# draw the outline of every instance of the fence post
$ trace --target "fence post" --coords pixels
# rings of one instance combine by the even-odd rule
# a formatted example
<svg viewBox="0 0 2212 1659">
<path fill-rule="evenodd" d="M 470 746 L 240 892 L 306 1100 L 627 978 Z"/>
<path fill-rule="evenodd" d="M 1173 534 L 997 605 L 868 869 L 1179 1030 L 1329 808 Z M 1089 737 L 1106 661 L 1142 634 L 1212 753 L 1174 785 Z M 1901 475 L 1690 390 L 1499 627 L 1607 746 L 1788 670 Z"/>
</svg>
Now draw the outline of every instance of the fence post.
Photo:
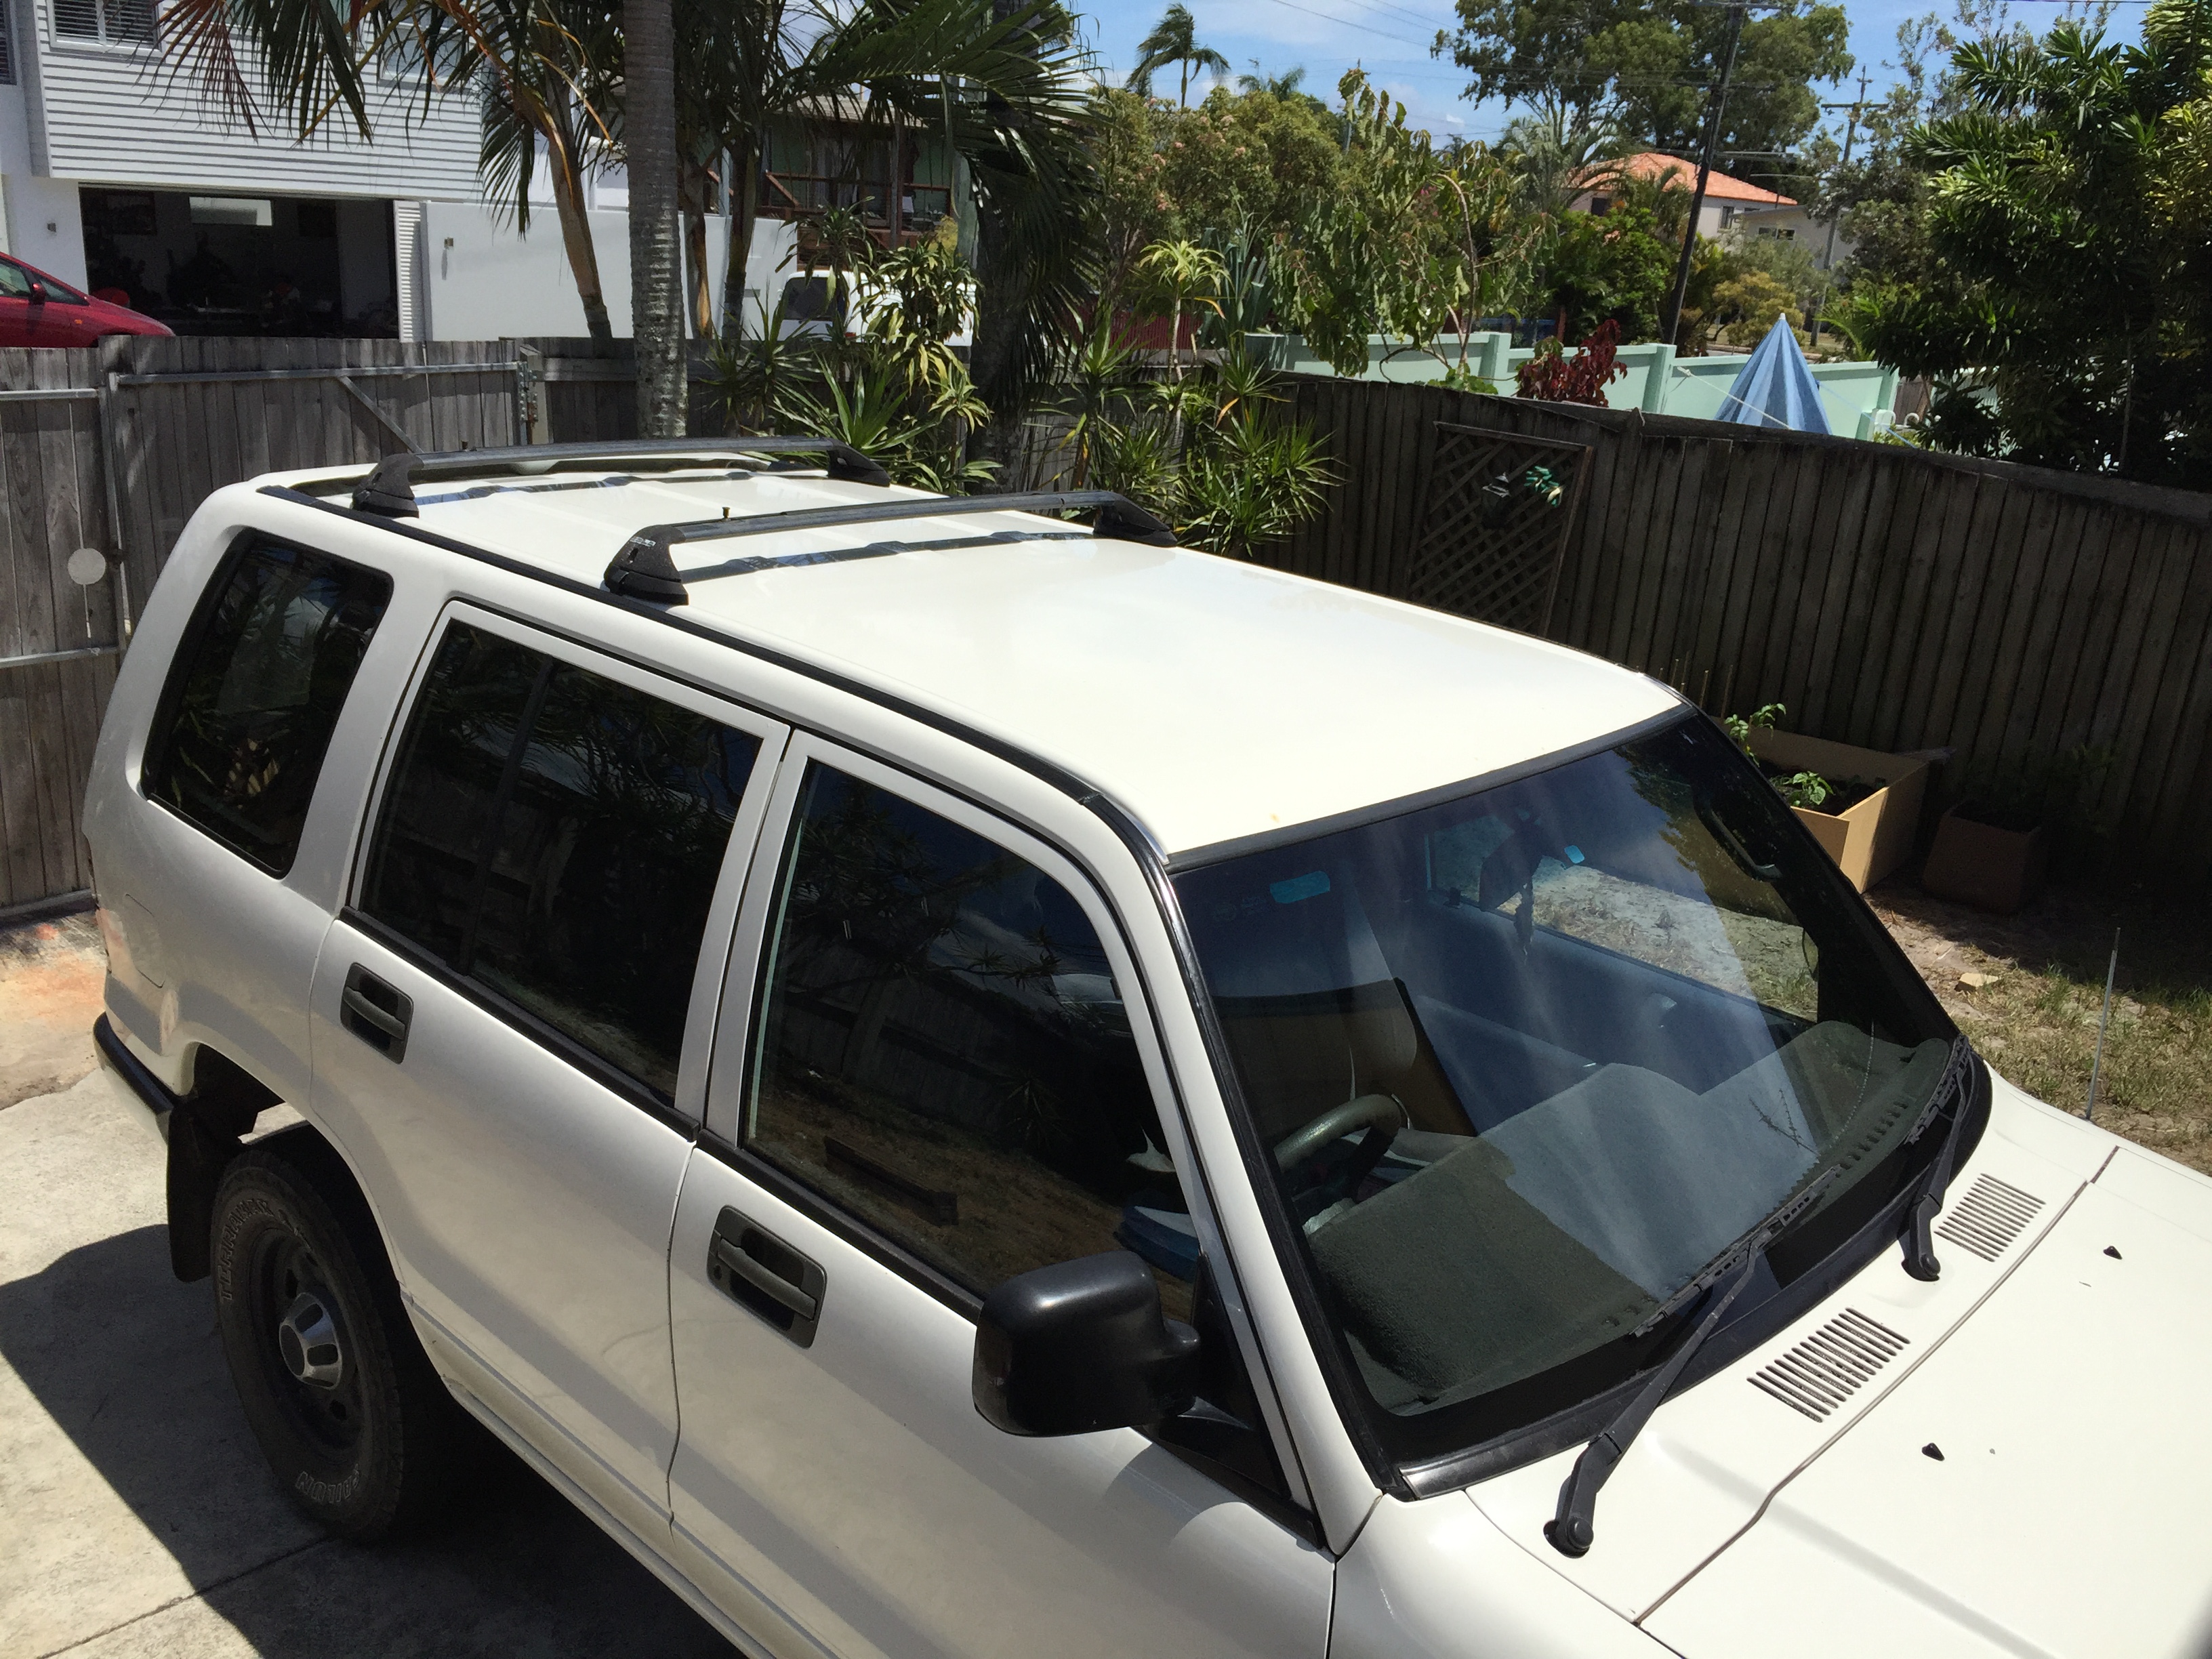
<svg viewBox="0 0 2212 1659">
<path fill-rule="evenodd" d="M 1655 345 L 1640 404 L 1644 412 L 1656 414 L 1664 413 L 1668 393 L 1673 380 L 1675 348 L 1672 343 L 1660 343 Z"/>
</svg>

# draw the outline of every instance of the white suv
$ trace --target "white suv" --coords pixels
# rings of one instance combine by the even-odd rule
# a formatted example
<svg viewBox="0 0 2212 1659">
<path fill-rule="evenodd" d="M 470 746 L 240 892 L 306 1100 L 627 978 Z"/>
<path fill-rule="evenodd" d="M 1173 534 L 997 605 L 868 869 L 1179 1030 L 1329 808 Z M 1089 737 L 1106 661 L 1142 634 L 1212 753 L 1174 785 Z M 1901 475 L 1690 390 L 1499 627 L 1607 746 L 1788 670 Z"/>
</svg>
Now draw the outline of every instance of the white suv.
<svg viewBox="0 0 2212 1659">
<path fill-rule="evenodd" d="M 749 1653 L 921 1656 L 2194 1655 L 2212 1640 L 2212 1182 L 2021 1096 L 1987 1072 L 1863 904 L 1724 733 L 1654 681 L 1532 639 L 1174 547 L 1145 514 L 1100 494 L 951 501 L 900 490 L 836 445 L 747 440 L 437 455 L 225 489 L 193 517 L 148 608 L 107 712 L 86 812 L 111 956 L 102 1052 L 165 1130 L 174 1269 L 213 1278 L 222 1334 L 250 1421 L 298 1504 L 337 1533 L 369 1538 L 421 1510 L 459 1463 L 459 1401 Z M 306 1121 L 240 1141 L 280 1102 Z"/>
</svg>

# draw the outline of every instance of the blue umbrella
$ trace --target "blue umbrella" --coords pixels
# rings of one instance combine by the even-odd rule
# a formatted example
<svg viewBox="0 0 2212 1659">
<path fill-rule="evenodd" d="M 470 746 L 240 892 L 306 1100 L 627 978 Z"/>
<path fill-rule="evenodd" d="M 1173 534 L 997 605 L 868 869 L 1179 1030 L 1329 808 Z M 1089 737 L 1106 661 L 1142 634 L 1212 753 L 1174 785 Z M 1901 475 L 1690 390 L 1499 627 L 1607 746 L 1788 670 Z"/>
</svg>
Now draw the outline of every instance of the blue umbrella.
<svg viewBox="0 0 2212 1659">
<path fill-rule="evenodd" d="M 1722 421 L 1826 434 L 1830 429 L 1823 414 L 1819 390 L 1785 318 L 1781 316 L 1740 371 L 1723 401 L 1717 417 Z"/>
</svg>

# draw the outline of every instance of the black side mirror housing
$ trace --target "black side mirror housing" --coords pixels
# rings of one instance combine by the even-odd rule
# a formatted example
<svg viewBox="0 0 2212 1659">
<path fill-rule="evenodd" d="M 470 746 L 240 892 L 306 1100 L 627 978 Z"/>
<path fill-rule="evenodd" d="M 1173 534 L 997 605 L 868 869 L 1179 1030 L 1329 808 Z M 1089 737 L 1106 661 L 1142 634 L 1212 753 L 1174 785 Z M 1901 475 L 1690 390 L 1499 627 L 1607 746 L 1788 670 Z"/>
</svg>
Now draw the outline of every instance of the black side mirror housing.
<svg viewBox="0 0 2212 1659">
<path fill-rule="evenodd" d="M 1152 1270 L 1132 1251 L 1115 1251 L 1031 1270 L 1000 1284 L 985 1299 L 975 1343 L 971 1393 L 979 1413 L 1000 1431 L 1028 1437 L 1062 1436 L 1156 1424 L 1189 1408 L 1200 1384 L 1199 1335 L 1190 1326 L 1164 1319 Z"/>
</svg>

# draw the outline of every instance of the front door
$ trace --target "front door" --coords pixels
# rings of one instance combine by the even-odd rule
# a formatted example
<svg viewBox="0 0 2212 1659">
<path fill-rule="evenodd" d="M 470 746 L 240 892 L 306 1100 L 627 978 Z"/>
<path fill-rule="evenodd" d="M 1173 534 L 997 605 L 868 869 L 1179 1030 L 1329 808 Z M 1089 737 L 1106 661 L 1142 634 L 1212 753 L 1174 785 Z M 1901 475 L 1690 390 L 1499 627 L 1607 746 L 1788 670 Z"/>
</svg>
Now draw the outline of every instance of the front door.
<svg viewBox="0 0 2212 1659">
<path fill-rule="evenodd" d="M 383 781 L 349 903 L 326 940 L 312 993 L 316 1105 L 374 1194 L 404 1288 L 435 1347 L 501 1417 L 633 1528 L 664 1532 L 676 1417 L 666 1325 L 668 1231 L 700 1099 L 705 1039 L 738 886 L 782 731 L 772 723 L 584 648 L 457 605 L 434 639 Z"/>
<path fill-rule="evenodd" d="M 975 1322 L 982 1291 L 1030 1268 L 1140 1243 L 1172 1316 L 1189 1317 L 1198 1239 L 1179 1173 L 1186 1141 L 1155 1103 L 1172 1098 L 1127 951 L 1091 884 L 1058 853 L 968 803 L 817 739 L 793 740 L 745 902 L 709 1087 L 708 1128 L 686 1172 L 671 1256 L 671 1303 L 683 1432 L 671 1480 L 677 1546 L 688 1568 L 741 1621 L 769 1607 L 845 1659 L 872 1656 L 1322 1656 L 1326 1645 L 1333 1567 L 1287 1510 L 1237 1496 L 1174 1451 L 1135 1430 L 1033 1440 L 994 1430 L 971 1403 Z"/>
</svg>

